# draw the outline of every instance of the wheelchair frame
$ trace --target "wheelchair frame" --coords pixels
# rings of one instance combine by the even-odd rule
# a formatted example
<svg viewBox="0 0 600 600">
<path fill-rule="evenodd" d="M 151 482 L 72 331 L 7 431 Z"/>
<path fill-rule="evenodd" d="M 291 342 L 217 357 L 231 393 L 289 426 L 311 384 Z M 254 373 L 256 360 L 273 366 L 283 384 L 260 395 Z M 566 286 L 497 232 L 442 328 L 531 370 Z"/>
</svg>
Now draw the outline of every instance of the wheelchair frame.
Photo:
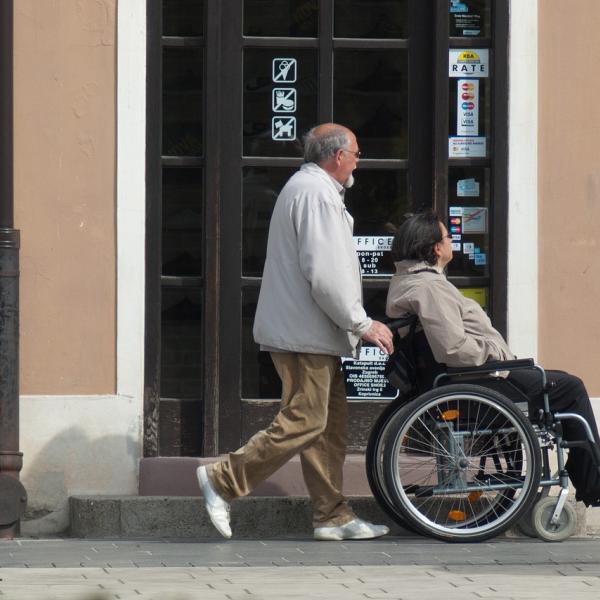
<svg viewBox="0 0 600 600">
<path fill-rule="evenodd" d="M 550 541 L 559 541 L 571 535 L 576 528 L 576 514 L 571 504 L 566 503 L 569 489 L 568 476 L 565 466 L 564 448 L 583 447 L 592 453 L 596 465 L 600 465 L 600 451 L 595 443 L 590 426 L 582 416 L 574 413 L 551 412 L 549 398 L 550 389 L 545 370 L 531 359 L 489 362 L 479 367 L 450 368 L 436 376 L 431 391 L 407 397 L 402 395 L 385 409 L 373 428 L 367 448 L 367 476 L 374 495 L 382 507 L 394 520 L 419 532 L 446 541 L 480 541 L 494 536 L 517 524 L 524 533 Z M 504 372 L 534 369 L 540 374 L 544 404 L 533 424 L 515 401 L 490 389 L 468 383 L 486 376 L 500 380 Z M 583 425 L 586 440 L 568 441 L 563 439 L 562 421 L 575 420 Z M 489 426 L 480 426 L 477 419 L 461 416 L 466 407 L 477 406 L 477 417 L 482 406 L 496 413 Z M 430 462 L 427 477 L 438 482 L 418 485 L 406 481 L 410 473 L 419 472 L 419 463 Z M 411 316 L 387 323 L 392 330 L 415 325 L 416 317 Z M 551 475 L 550 453 L 556 450 L 557 474 Z M 507 382 L 529 404 L 529 399 L 521 390 Z M 550 488 L 560 487 L 557 497 L 549 496 Z M 476 458 L 477 442 L 486 451 Z M 436 497 L 440 498 L 435 515 L 431 507 Z M 492 422 L 500 422 L 500 427 L 492 428 Z M 497 494 L 490 500 L 486 494 Z M 490 506 L 481 501 L 482 496 Z"/>
</svg>

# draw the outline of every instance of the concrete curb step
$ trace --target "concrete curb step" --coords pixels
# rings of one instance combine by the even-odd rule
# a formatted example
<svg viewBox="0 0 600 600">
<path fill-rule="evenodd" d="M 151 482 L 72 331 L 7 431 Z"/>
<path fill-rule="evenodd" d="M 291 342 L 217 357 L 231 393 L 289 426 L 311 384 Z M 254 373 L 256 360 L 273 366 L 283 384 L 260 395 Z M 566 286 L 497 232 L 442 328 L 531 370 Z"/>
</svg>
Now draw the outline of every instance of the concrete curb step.
<svg viewBox="0 0 600 600">
<path fill-rule="evenodd" d="M 196 497 L 132 496 L 74 496 L 69 499 L 70 521 L 70 536 L 80 538 L 144 538 L 149 539 L 172 538 L 220 538 L 205 510 L 202 499 Z M 273 538 L 291 536 L 312 536 L 312 510 L 308 497 L 245 497 L 232 502 L 231 511 L 233 537 L 239 539 Z M 388 525 L 393 535 L 409 535 L 408 531 L 398 526 L 385 515 L 372 497 L 350 497 L 351 505 L 358 515 L 366 520 Z"/>
<path fill-rule="evenodd" d="M 174 538 L 221 538 L 213 526 L 205 510 L 202 499 L 197 497 L 153 496 L 74 496 L 69 499 L 70 523 L 70 536 L 80 538 L 132 538 L 151 539 Z M 281 497 L 251 496 L 239 499 L 232 503 L 232 530 L 235 539 L 269 539 L 294 536 L 312 537 L 312 509 L 308 497 Z M 378 505 L 374 498 L 367 496 L 355 496 L 349 498 L 352 507 L 360 517 L 373 522 L 389 525 L 391 535 L 398 536 L 415 535 L 389 519 Z M 575 535 L 586 535 L 585 511 L 578 505 L 578 528 Z M 511 537 L 523 537 L 519 530 L 513 529 L 506 534 Z"/>
</svg>

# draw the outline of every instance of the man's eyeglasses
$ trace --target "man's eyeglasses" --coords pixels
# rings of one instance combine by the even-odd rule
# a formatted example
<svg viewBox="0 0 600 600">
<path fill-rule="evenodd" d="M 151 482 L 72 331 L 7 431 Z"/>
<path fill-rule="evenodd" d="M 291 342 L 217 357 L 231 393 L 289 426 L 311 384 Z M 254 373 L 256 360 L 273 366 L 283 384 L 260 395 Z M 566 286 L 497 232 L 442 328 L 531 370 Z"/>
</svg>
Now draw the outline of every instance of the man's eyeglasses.
<svg viewBox="0 0 600 600">
<path fill-rule="evenodd" d="M 353 151 L 348 149 L 342 148 L 340 150 L 353 154 L 355 157 L 355 158 L 359 159 L 361 155 L 361 152 L 359 151 Z"/>
</svg>

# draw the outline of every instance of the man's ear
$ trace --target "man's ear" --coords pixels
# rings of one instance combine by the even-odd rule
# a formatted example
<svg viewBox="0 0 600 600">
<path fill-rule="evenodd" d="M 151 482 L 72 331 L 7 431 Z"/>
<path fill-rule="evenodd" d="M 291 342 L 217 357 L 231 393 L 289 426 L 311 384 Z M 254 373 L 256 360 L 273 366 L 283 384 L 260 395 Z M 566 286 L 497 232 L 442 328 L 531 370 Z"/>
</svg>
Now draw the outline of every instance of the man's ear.
<svg viewBox="0 0 600 600">
<path fill-rule="evenodd" d="M 434 245 L 433 250 L 434 248 L 434 254 L 439 257 L 440 256 L 441 256 L 442 251 L 440 242 L 436 242 Z"/>
</svg>

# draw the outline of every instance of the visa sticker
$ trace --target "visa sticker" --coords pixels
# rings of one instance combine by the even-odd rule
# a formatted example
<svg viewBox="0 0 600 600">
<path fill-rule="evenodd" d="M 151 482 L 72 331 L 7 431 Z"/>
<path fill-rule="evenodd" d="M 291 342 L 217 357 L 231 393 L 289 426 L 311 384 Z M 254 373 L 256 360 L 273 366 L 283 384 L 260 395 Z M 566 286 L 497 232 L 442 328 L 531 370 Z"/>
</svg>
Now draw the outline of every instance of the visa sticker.
<svg viewBox="0 0 600 600">
<path fill-rule="evenodd" d="M 449 207 L 449 216 L 452 217 L 458 217 L 462 216 L 463 212 L 463 207 Z"/>
</svg>

